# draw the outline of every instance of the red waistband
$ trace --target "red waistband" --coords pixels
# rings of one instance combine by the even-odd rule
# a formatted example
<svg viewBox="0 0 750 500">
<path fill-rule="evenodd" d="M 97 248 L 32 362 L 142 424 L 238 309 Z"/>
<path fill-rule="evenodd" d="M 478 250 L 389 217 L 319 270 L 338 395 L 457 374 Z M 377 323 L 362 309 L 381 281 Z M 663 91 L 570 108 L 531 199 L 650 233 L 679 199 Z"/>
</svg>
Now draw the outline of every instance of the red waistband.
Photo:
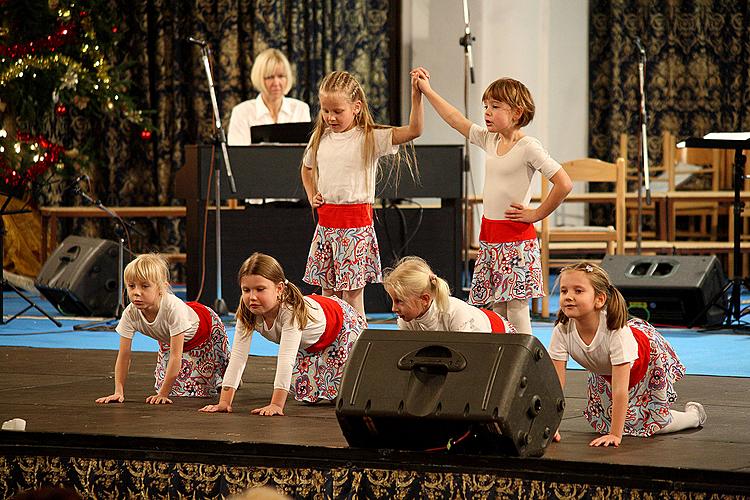
<svg viewBox="0 0 750 500">
<path fill-rule="evenodd" d="M 197 302 L 186 302 L 187 305 L 196 312 L 199 318 L 199 325 L 197 331 L 191 339 L 184 343 L 183 348 L 183 352 L 189 351 L 202 345 L 209 339 L 212 323 L 212 317 L 208 309 L 204 305 Z M 170 346 L 160 342 L 161 351 L 168 351 Z"/>
<path fill-rule="evenodd" d="M 481 308 L 480 309 L 488 318 L 490 322 L 491 333 L 495 333 L 502 334 L 506 333 L 505 323 L 499 315 L 493 311 Z"/>
<path fill-rule="evenodd" d="M 324 332 L 317 342 L 305 349 L 308 352 L 318 352 L 331 345 L 338 335 L 343 326 L 343 311 L 340 305 L 333 299 L 314 294 L 307 296 L 315 301 L 322 307 L 326 320 L 326 326 Z"/>
<path fill-rule="evenodd" d="M 319 220 L 319 224 L 324 227 L 333 228 L 352 228 L 363 227 L 371 225 L 373 221 L 373 209 L 371 204 L 329 204 L 327 203 L 317 208 Z"/>
<path fill-rule="evenodd" d="M 488 219 L 483 216 L 480 231 L 479 240 L 488 243 L 501 243 L 536 239 L 537 236 L 533 224 L 506 220 L 500 220 Z"/>
<path fill-rule="evenodd" d="M 633 364 L 630 370 L 630 373 L 628 389 L 630 389 L 640 382 L 644 377 L 647 371 L 650 359 L 650 339 L 640 330 L 631 326 L 630 328 L 638 345 L 638 358 Z M 604 377 L 611 385 L 611 376 L 605 376 Z"/>
</svg>

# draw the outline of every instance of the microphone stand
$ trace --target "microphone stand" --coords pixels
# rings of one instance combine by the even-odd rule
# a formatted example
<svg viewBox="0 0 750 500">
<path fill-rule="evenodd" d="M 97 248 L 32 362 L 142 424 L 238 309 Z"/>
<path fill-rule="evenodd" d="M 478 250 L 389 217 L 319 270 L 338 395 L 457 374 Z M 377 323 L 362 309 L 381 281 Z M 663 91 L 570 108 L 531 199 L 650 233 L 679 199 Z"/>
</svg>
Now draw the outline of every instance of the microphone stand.
<svg viewBox="0 0 750 500">
<path fill-rule="evenodd" d="M 464 145 L 463 158 L 463 230 L 462 232 L 464 236 L 462 249 L 463 259 L 463 277 L 462 282 L 464 291 L 470 288 L 471 280 L 469 276 L 469 259 L 470 241 L 473 235 L 466 234 L 469 225 L 468 221 L 469 207 L 469 196 L 468 189 L 471 172 L 471 168 L 469 152 L 469 140 L 466 136 Z M 464 48 L 464 105 L 465 115 L 468 120 L 469 110 L 469 85 L 475 83 L 473 59 L 472 46 L 472 42 L 476 39 L 471 35 L 468 0 L 463 0 L 464 34 L 459 40 L 459 44 Z"/>
<path fill-rule="evenodd" d="M 206 75 L 213 112 L 216 134 L 214 138 L 214 144 L 218 143 L 221 149 L 228 180 L 232 194 L 237 192 L 228 154 L 226 135 L 222 125 L 209 60 L 211 50 L 205 41 L 197 40 L 191 37 L 190 41 L 201 46 L 201 56 Z M 228 313 L 228 309 L 222 294 L 222 264 L 221 241 L 221 191 L 220 166 L 216 162 L 215 167 L 215 229 L 216 273 L 216 296 L 213 309 L 218 315 L 224 315 Z"/>
<path fill-rule="evenodd" d="M 647 126 L 648 120 L 647 115 L 644 83 L 645 77 L 646 52 L 641 42 L 640 38 L 636 38 L 636 42 L 639 52 L 638 73 L 639 71 L 639 88 L 641 139 L 640 158 L 642 162 L 642 168 L 638 169 L 637 221 L 636 230 L 636 254 L 641 255 L 642 231 L 642 212 L 643 208 L 642 197 L 642 183 L 646 193 L 646 204 L 651 205 L 651 197 L 649 167 L 647 133 Z"/>
<path fill-rule="evenodd" d="M 107 207 L 99 200 L 95 200 L 77 186 L 75 187 L 75 193 L 80 195 L 90 203 L 106 213 L 117 223 L 115 231 L 118 236 L 118 260 L 117 279 L 118 301 L 114 318 L 109 319 L 102 321 L 97 321 L 76 325 L 72 328 L 75 330 L 94 330 L 101 325 L 107 325 L 107 329 L 112 329 L 111 322 L 120 319 L 125 307 L 123 279 L 124 267 L 124 242 L 125 234 L 129 228 L 141 236 L 146 236 L 143 232 L 139 230 L 133 222 L 126 221 L 113 211 Z"/>
</svg>

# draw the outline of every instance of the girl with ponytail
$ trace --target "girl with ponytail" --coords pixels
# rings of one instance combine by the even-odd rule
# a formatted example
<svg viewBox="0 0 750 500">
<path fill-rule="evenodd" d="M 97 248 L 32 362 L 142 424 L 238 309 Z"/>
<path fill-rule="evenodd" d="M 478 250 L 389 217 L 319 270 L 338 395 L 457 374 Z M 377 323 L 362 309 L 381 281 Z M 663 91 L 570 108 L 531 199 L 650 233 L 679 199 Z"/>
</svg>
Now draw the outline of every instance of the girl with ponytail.
<svg viewBox="0 0 750 500">
<path fill-rule="evenodd" d="M 671 409 L 677 397 L 673 384 L 685 375 L 685 369 L 670 344 L 652 325 L 640 319 L 628 319 L 627 304 L 621 293 L 613 286 L 605 270 L 592 263 L 582 262 L 562 269 L 560 276 L 560 310 L 552 335 L 549 352 L 562 386 L 565 382 L 567 358 L 571 357 L 588 371 L 588 403 L 583 413 L 595 430 L 602 435 L 592 440 L 590 446 L 619 446 L 623 435 L 647 437 L 659 433 L 668 433 L 702 426 L 707 418 L 701 403 L 686 402 L 684 412 Z M 560 440 L 559 431 L 555 436 L 555 442 Z"/>
<path fill-rule="evenodd" d="M 282 414 L 289 391 L 299 401 L 314 403 L 323 400 L 332 401 L 337 395 L 346 360 L 356 340 L 366 326 L 365 321 L 349 304 L 336 297 L 324 297 L 316 295 L 303 296 L 298 287 L 288 281 L 280 264 L 273 257 L 260 253 L 253 253 L 241 266 L 238 277 L 242 295 L 236 315 L 237 325 L 229 365 L 225 373 L 219 404 L 202 407 L 201 412 L 232 412 L 231 404 L 242 377 L 250 349 L 253 331 L 257 331 L 265 338 L 279 345 L 273 393 L 269 405 L 254 409 L 250 413 L 269 416 Z"/>
<path fill-rule="evenodd" d="M 398 315 L 398 327 L 403 330 L 432 331 L 487 332 L 498 333 L 516 333 L 515 328 L 503 317 L 492 311 L 478 308 L 450 295 L 450 288 L 445 280 L 435 275 L 429 265 L 420 257 L 410 256 L 400 260 L 394 268 L 386 271 L 383 283 L 393 302 L 392 311 Z"/>
</svg>

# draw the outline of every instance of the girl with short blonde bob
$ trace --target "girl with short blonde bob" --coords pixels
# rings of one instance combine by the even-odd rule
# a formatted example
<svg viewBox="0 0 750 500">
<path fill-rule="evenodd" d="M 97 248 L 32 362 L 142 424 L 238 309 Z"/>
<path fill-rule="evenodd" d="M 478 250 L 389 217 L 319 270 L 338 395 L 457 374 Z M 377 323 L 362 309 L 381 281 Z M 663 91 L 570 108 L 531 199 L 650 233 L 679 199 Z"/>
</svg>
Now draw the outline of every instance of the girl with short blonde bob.
<svg viewBox="0 0 750 500">
<path fill-rule="evenodd" d="M 97 403 L 125 402 L 124 388 L 130 364 L 132 340 L 136 330 L 160 342 L 155 373 L 155 394 L 147 397 L 146 402 L 153 404 L 170 404 L 172 396 L 197 397 L 215 396 L 228 363 L 228 344 L 226 331 L 220 318 L 209 308 L 196 302 L 184 302 L 173 294 L 169 282 L 169 270 L 166 260 L 158 254 L 145 254 L 139 256 L 127 265 L 124 271 L 124 279 L 130 304 L 124 310 L 116 328 L 120 338 L 120 345 L 115 366 L 115 390 L 112 395 L 96 399 Z"/>
<path fill-rule="evenodd" d="M 451 295 L 448 283 L 443 279 L 435 275 L 429 265 L 421 257 L 409 256 L 401 259 L 393 269 L 386 270 L 383 284 L 393 303 L 392 311 L 398 315 L 398 327 L 403 330 L 425 331 L 491 332 L 496 333 L 516 333 L 516 329 L 503 317 L 491 311 L 475 307 Z"/>
<path fill-rule="evenodd" d="M 347 303 L 335 297 L 324 297 L 317 295 L 303 296 L 299 288 L 286 279 L 283 269 L 277 260 L 265 254 L 253 253 L 240 267 L 238 278 L 242 294 L 236 315 L 237 325 L 229 364 L 218 404 L 204 406 L 200 412 L 232 412 L 232 401 L 240 383 L 249 354 L 253 331 L 259 332 L 263 337 L 279 345 L 273 391 L 270 403 L 264 407 L 253 409 L 250 413 L 268 416 L 283 415 L 288 392 L 292 392 L 296 400 L 311 403 L 324 400 L 331 401 L 337 396 L 345 363 L 355 342 L 366 326 L 364 319 Z"/>
<path fill-rule="evenodd" d="M 593 263 L 582 262 L 562 269 L 560 276 L 560 309 L 552 335 L 549 352 L 562 386 L 565 382 L 567 360 L 570 356 L 588 371 L 588 403 L 583 414 L 601 436 L 591 441 L 590 446 L 619 446 L 623 435 L 647 437 L 659 433 L 668 433 L 702 426 L 707 418 L 701 403 L 687 402 L 683 412 L 670 409 L 677 397 L 673 384 L 685 375 L 685 369 L 670 344 L 652 325 L 638 318 L 628 319 L 627 304 L 621 293 L 613 286 L 605 270 Z M 555 436 L 556 441 L 560 440 L 559 431 Z"/>
</svg>

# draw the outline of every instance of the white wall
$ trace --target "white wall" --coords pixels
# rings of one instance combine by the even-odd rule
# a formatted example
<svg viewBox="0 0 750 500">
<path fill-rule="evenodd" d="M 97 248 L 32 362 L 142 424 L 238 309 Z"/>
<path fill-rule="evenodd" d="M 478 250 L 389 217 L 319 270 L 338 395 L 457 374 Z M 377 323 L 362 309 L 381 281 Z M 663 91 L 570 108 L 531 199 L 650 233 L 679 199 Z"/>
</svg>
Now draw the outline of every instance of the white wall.
<svg viewBox="0 0 750 500">
<path fill-rule="evenodd" d="M 525 130 L 527 134 L 537 137 L 558 161 L 586 156 L 588 139 L 588 1 L 582 0 L 468 0 L 472 33 L 476 38 L 473 45 L 476 83 L 470 86 L 468 116 L 474 122 L 483 123 L 481 96 L 487 85 L 498 77 L 507 76 L 520 80 L 529 88 L 535 100 L 536 112 L 534 120 Z M 464 81 L 464 54 L 458 40 L 464 34 L 463 4 L 461 0 L 408 0 L 403 3 L 402 50 L 403 70 L 402 117 L 408 117 L 409 97 L 408 70 L 417 65 L 426 67 L 431 73 L 432 86 L 451 103 L 463 111 Z M 462 144 L 464 138 L 445 124 L 426 103 L 424 133 L 416 144 Z M 483 156 L 477 147 L 471 146 L 472 175 L 475 192 L 481 193 L 484 175 Z"/>
</svg>

